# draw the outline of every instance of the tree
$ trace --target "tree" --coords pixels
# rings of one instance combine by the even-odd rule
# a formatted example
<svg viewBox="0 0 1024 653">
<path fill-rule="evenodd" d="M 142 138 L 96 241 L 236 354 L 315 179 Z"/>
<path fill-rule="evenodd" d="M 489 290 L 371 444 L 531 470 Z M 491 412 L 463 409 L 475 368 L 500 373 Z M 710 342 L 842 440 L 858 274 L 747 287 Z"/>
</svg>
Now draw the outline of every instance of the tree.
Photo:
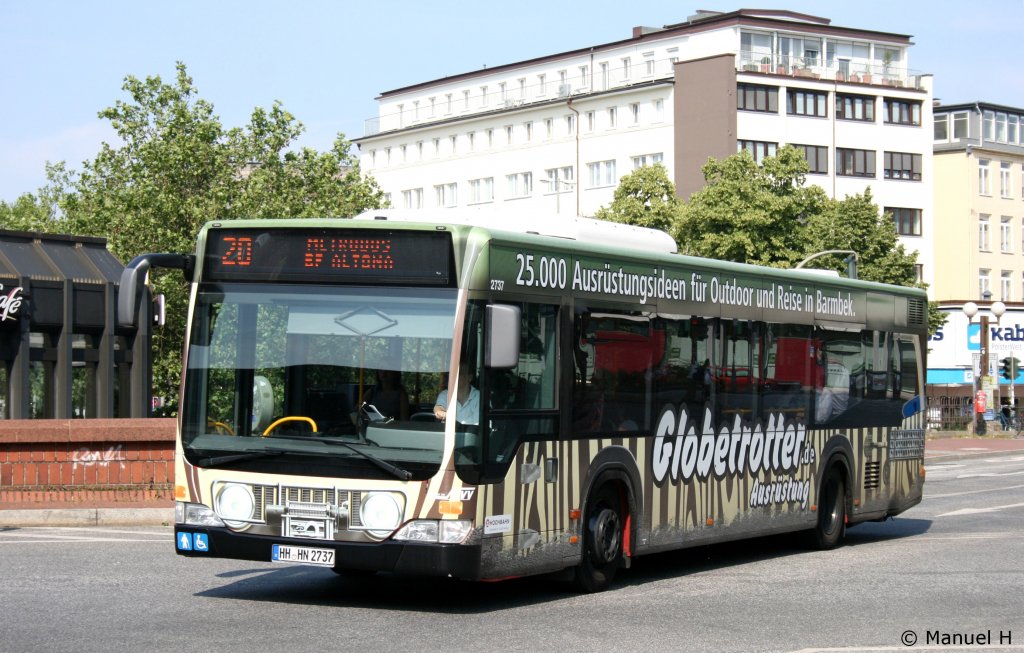
<svg viewBox="0 0 1024 653">
<path fill-rule="evenodd" d="M 667 231 L 670 231 L 678 218 L 683 204 L 676 194 L 674 185 L 670 179 L 664 166 L 658 164 L 651 166 L 644 166 L 623 177 L 615 191 L 613 201 L 609 207 L 603 207 L 596 212 L 595 218 Z"/>
<path fill-rule="evenodd" d="M 720 161 L 711 159 L 702 168 L 707 185 L 693 194 L 687 203 L 673 233 L 683 253 L 718 259 L 781 267 L 791 267 L 801 260 L 808 246 L 809 237 L 805 227 L 808 217 L 823 212 L 829 200 L 820 186 L 804 184 L 808 168 L 802 153 L 794 147 L 782 147 L 774 157 L 768 157 L 759 166 L 748 152 L 744 151 Z"/>
<path fill-rule="evenodd" d="M 192 252 L 198 229 L 207 221 L 249 217 L 347 217 L 383 204 L 383 194 L 374 181 L 361 175 L 357 158 L 350 153 L 350 143 L 340 134 L 329 152 L 319 152 L 310 148 L 292 149 L 305 127 L 276 102 L 270 110 L 255 108 L 246 127 L 225 129 L 210 103 L 200 98 L 184 64 L 177 63 L 174 83 L 165 83 L 158 75 L 141 80 L 128 75 L 122 87 L 128 98 L 98 113 L 111 122 L 121 144 L 104 144 L 94 160 L 85 163 L 80 173 L 66 173 L 62 165 L 49 170 L 49 191 L 62 213 L 56 223 L 63 232 L 107 237 L 110 250 L 124 262 L 144 252 Z M 152 273 L 154 291 L 166 295 L 168 324 L 153 335 L 154 394 L 170 399 L 169 414 L 173 414 L 181 376 L 180 355 L 184 334 L 188 287 L 179 273 Z"/>
</svg>

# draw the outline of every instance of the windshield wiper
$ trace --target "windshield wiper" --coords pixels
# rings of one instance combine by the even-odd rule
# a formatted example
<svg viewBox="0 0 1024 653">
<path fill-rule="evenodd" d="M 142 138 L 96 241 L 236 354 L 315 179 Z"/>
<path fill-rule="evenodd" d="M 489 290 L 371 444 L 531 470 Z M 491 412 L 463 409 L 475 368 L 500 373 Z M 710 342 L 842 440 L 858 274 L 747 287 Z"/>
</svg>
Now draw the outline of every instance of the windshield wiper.
<svg viewBox="0 0 1024 653">
<path fill-rule="evenodd" d="M 235 454 L 202 458 L 197 461 L 197 466 L 202 467 L 214 467 L 241 461 L 277 456 L 288 452 L 284 450 L 276 449 L 264 449 L 266 450 L 251 451 Z"/>
<path fill-rule="evenodd" d="M 401 480 L 406 481 L 412 478 L 412 473 L 404 469 L 366 452 L 359 449 L 347 442 L 337 439 L 300 436 L 268 436 L 274 438 L 304 441 L 314 441 L 329 445 L 344 447 L 371 462 L 383 470 Z"/>
</svg>

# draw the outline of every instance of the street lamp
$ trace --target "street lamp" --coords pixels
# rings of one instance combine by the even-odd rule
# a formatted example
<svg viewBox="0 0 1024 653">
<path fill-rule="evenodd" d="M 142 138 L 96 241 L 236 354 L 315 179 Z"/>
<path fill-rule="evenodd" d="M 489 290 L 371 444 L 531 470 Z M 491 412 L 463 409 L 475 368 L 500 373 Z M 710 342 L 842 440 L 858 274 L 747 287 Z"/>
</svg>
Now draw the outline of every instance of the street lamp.
<svg viewBox="0 0 1024 653">
<path fill-rule="evenodd" d="M 559 178 L 559 172 L 556 168 L 553 180 L 552 178 L 539 180 L 540 183 L 551 185 L 552 189 L 556 196 L 556 213 L 560 215 L 560 197 L 563 187 L 568 189 L 575 187 L 575 182 L 566 181 Z"/>
<path fill-rule="evenodd" d="M 979 317 L 980 332 L 978 372 L 975 376 L 973 397 L 976 416 L 975 431 L 977 435 L 985 435 L 986 429 L 984 418 L 984 410 L 988 405 L 988 399 L 983 390 L 983 377 L 987 376 L 990 364 L 989 355 L 989 317 L 988 313 L 982 313 Z M 975 316 L 979 314 L 979 306 L 974 302 L 966 302 L 961 309 L 970 324 Z M 989 304 L 989 310 L 998 322 L 1006 308 L 1004 302 L 998 301 Z M 982 294 L 983 302 L 990 302 L 991 292 L 986 290 Z M 986 402 L 981 411 L 977 410 L 979 401 L 983 396 Z"/>
</svg>

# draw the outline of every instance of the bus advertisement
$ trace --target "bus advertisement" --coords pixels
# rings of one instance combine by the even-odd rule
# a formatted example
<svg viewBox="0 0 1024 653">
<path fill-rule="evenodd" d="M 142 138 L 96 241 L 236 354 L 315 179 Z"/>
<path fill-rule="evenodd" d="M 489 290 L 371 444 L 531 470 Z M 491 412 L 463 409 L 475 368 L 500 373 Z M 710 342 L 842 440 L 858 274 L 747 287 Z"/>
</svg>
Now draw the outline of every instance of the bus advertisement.
<svg viewBox="0 0 1024 653">
<path fill-rule="evenodd" d="M 384 210 L 348 219 L 223 221 L 203 227 L 194 254 L 143 254 L 125 268 L 118 311 L 121 323 L 136 321 L 147 272 L 154 266 L 183 269 L 191 287 L 175 458 L 176 552 L 181 555 L 320 565 L 341 573 L 391 572 L 489 580 L 565 571 L 584 592 L 604 589 L 637 555 L 798 530 L 814 548 L 837 547 L 849 525 L 895 516 L 921 501 L 924 478 L 924 378 L 928 304 L 923 291 L 794 270 L 781 270 L 681 256 L 670 237 L 657 231 L 581 218 L 538 219 Z"/>
</svg>

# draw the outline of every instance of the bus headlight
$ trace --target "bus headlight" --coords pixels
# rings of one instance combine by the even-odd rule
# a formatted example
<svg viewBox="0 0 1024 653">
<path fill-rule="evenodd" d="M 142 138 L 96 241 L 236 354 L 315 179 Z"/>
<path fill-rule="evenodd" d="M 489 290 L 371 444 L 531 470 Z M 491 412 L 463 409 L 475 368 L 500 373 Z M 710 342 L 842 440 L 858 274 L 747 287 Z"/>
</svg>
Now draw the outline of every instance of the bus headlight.
<svg viewBox="0 0 1024 653">
<path fill-rule="evenodd" d="M 227 525 L 233 528 L 243 528 L 253 518 L 255 509 L 255 501 L 252 491 L 248 486 L 234 483 L 227 483 L 220 487 L 215 500 L 216 512 L 224 521 Z"/>
<path fill-rule="evenodd" d="M 405 525 L 394 535 L 393 539 L 400 541 L 423 542 L 449 544 L 459 544 L 466 540 L 472 531 L 472 521 L 466 520 L 415 520 Z"/>
<path fill-rule="evenodd" d="M 390 493 L 382 492 L 370 492 L 363 501 L 360 510 L 361 523 L 373 537 L 385 538 L 398 527 L 402 517 L 402 512 L 397 500 Z"/>
<path fill-rule="evenodd" d="M 176 502 L 175 507 L 175 522 L 182 525 L 212 527 L 223 527 L 225 524 L 212 509 L 204 505 L 184 502 Z"/>
</svg>

